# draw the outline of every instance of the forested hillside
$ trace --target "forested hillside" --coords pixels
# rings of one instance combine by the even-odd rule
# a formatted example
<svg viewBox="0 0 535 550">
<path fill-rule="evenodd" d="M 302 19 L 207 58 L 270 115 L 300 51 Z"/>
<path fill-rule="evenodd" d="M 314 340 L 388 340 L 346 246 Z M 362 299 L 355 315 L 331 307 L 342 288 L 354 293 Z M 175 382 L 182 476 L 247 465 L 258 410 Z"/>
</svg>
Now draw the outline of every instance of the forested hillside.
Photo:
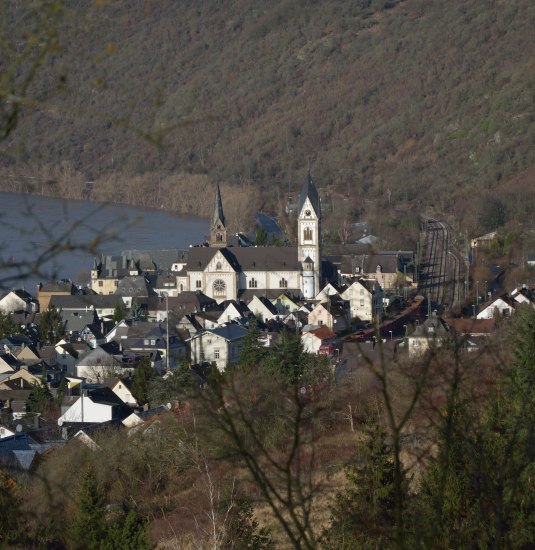
<svg viewBox="0 0 535 550">
<path fill-rule="evenodd" d="M 3 144 L 1 161 L 10 171 L 63 165 L 79 172 L 80 181 L 95 180 L 96 198 L 102 198 L 102 186 L 114 189 L 105 197 L 132 202 L 125 192 L 132 177 L 142 178 L 140 186 L 152 200 L 161 179 L 171 177 L 158 199 L 161 204 L 181 188 L 172 184 L 188 174 L 203 174 L 229 183 L 254 184 L 272 204 L 299 188 L 308 166 L 324 193 L 349 194 L 356 203 L 410 204 L 414 208 L 434 207 L 438 212 L 454 214 L 468 229 L 485 229 L 509 219 L 525 219 L 535 206 L 532 198 L 522 195 L 533 181 L 535 162 L 535 42 L 533 38 L 535 5 L 532 1 L 466 0 L 455 2 L 436 0 L 274 1 L 227 1 L 132 0 L 111 2 L 71 2 L 60 23 L 59 48 L 47 61 L 46 76 L 34 79 L 32 92 L 40 100 L 26 106 L 17 128 Z M 4 32 L 23 40 L 25 2 L 3 5 Z M 83 191 L 90 197 L 95 191 L 92 187 Z M 139 199 L 139 188 L 129 192 Z"/>
</svg>

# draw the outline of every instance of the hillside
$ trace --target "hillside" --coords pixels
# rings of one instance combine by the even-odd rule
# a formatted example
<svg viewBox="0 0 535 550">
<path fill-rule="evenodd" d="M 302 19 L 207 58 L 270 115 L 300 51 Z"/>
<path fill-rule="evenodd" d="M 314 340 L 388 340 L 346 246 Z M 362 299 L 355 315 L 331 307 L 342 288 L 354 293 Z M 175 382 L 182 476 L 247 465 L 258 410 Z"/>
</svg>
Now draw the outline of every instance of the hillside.
<svg viewBox="0 0 535 550">
<path fill-rule="evenodd" d="M 255 184 L 272 205 L 298 189 L 309 166 L 323 191 L 352 197 L 352 214 L 362 213 L 362 205 L 404 205 L 452 214 L 469 230 L 484 229 L 510 219 L 526 219 L 535 206 L 534 198 L 522 196 L 532 180 L 535 163 L 535 44 L 532 38 L 535 10 L 533 1 L 468 0 L 447 3 L 440 0 L 278 1 L 269 3 L 239 0 L 192 3 L 175 0 L 134 0 L 111 2 L 73 2 L 60 30 L 61 49 L 48 61 L 46 76 L 34 82 L 35 95 L 45 99 L 27 109 L 17 128 L 2 145 L 2 162 L 9 170 L 59 166 L 65 160 L 87 180 L 108 182 L 111 198 L 132 202 L 115 182 L 142 176 L 147 196 L 153 194 L 156 179 L 206 174 L 208 182 L 217 177 L 228 183 Z M 10 3 L 6 28 L 14 29 L 22 4 Z M 167 204 L 165 196 L 181 191 L 170 183 L 159 201 Z M 57 90 L 56 79 L 66 82 Z M 91 198 L 91 187 L 83 192 Z"/>
</svg>

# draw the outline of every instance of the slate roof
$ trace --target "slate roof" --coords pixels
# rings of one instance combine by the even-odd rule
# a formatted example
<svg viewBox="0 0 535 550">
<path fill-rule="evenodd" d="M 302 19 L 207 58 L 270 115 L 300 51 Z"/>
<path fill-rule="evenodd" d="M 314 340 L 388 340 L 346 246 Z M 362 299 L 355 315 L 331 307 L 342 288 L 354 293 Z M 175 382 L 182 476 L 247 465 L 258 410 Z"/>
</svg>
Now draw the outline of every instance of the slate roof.
<svg viewBox="0 0 535 550">
<path fill-rule="evenodd" d="M 301 211 L 308 197 L 311 204 L 317 216 L 321 218 L 321 207 L 320 200 L 317 189 L 313 182 L 310 172 L 307 175 L 305 182 L 301 190 L 299 201 L 299 205 L 298 212 L 302 212 Z"/>
<path fill-rule="evenodd" d="M 127 276 L 119 280 L 115 295 L 118 295 L 132 297 L 148 297 L 156 294 L 150 287 L 144 276 Z"/>
<path fill-rule="evenodd" d="M 261 296 L 273 301 L 277 299 L 281 294 L 282 289 L 246 289 L 239 291 L 238 295 L 239 299 L 248 303 L 252 300 L 254 296 Z M 301 289 L 284 289 L 284 294 L 291 296 L 297 297 L 297 300 L 301 299 L 302 295 Z M 293 297 L 291 301 L 294 301 Z"/>
<path fill-rule="evenodd" d="M 79 310 L 109 308 L 113 308 L 118 304 L 124 307 L 124 303 L 121 296 L 111 295 L 88 294 L 86 295 L 70 295 L 66 296 L 58 295 L 52 296 L 50 303 L 58 310 Z"/>
<path fill-rule="evenodd" d="M 60 311 L 60 314 L 65 324 L 65 330 L 69 332 L 81 332 L 84 327 L 92 324 L 98 321 L 98 317 L 95 311 L 92 309 L 88 311 Z"/>
<path fill-rule="evenodd" d="M 170 270 L 174 263 L 185 263 L 188 257 L 189 251 L 180 249 L 162 249 L 158 250 L 125 250 L 122 252 L 122 256 L 127 259 L 132 259 L 143 271 L 156 270 L 160 270 L 165 271 Z"/>
<path fill-rule="evenodd" d="M 248 333 L 247 329 L 235 323 L 231 323 L 226 325 L 212 329 L 208 329 L 202 334 L 210 333 L 223 338 L 228 341 L 238 340 L 244 337 Z"/>
<path fill-rule="evenodd" d="M 220 192 L 219 183 L 216 183 L 215 198 L 215 204 L 211 227 L 215 227 L 218 218 L 225 227 L 225 219 L 223 211 L 221 196 Z"/>
<path fill-rule="evenodd" d="M 75 290 L 73 283 L 70 281 L 51 281 L 40 284 L 39 291 L 48 293 L 53 292 L 61 292 L 73 294 Z"/>
</svg>

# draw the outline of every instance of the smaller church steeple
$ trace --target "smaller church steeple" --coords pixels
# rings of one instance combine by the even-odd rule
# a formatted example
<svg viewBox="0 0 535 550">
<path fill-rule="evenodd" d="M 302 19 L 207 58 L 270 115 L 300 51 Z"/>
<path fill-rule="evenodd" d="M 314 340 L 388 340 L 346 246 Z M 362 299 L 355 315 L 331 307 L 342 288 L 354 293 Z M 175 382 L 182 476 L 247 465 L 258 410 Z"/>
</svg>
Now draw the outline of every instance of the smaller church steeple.
<svg viewBox="0 0 535 550">
<path fill-rule="evenodd" d="M 227 233 L 220 192 L 219 183 L 216 183 L 215 206 L 211 224 L 210 237 L 210 246 L 215 247 L 227 247 Z"/>
</svg>

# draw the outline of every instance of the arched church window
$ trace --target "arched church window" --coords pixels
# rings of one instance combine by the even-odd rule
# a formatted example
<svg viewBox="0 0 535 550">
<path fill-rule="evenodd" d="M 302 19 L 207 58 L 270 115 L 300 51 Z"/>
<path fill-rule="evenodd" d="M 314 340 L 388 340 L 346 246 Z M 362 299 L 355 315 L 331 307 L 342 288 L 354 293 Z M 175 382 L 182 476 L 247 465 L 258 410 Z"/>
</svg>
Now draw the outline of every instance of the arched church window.
<svg viewBox="0 0 535 550">
<path fill-rule="evenodd" d="M 309 241 L 313 239 L 313 233 L 311 228 L 307 227 L 304 229 L 303 236 L 303 237 L 305 241 Z"/>
<path fill-rule="evenodd" d="M 258 284 L 256 279 L 255 278 L 251 278 L 249 281 L 249 288 L 257 288 L 257 284 Z"/>
<path fill-rule="evenodd" d="M 220 271 L 222 270 L 222 266 L 221 262 L 217 262 L 216 265 L 216 271 Z"/>
<path fill-rule="evenodd" d="M 282 288 L 286 288 L 288 287 L 288 283 L 286 279 L 285 278 L 281 278 L 279 282 L 279 287 Z"/>
<path fill-rule="evenodd" d="M 221 233 L 217 233 L 216 236 L 216 241 L 218 242 L 222 242 L 223 238 Z"/>
<path fill-rule="evenodd" d="M 213 292 L 214 296 L 225 296 L 226 294 L 226 285 L 224 281 L 220 279 L 218 279 L 214 281 L 213 286 Z"/>
</svg>

